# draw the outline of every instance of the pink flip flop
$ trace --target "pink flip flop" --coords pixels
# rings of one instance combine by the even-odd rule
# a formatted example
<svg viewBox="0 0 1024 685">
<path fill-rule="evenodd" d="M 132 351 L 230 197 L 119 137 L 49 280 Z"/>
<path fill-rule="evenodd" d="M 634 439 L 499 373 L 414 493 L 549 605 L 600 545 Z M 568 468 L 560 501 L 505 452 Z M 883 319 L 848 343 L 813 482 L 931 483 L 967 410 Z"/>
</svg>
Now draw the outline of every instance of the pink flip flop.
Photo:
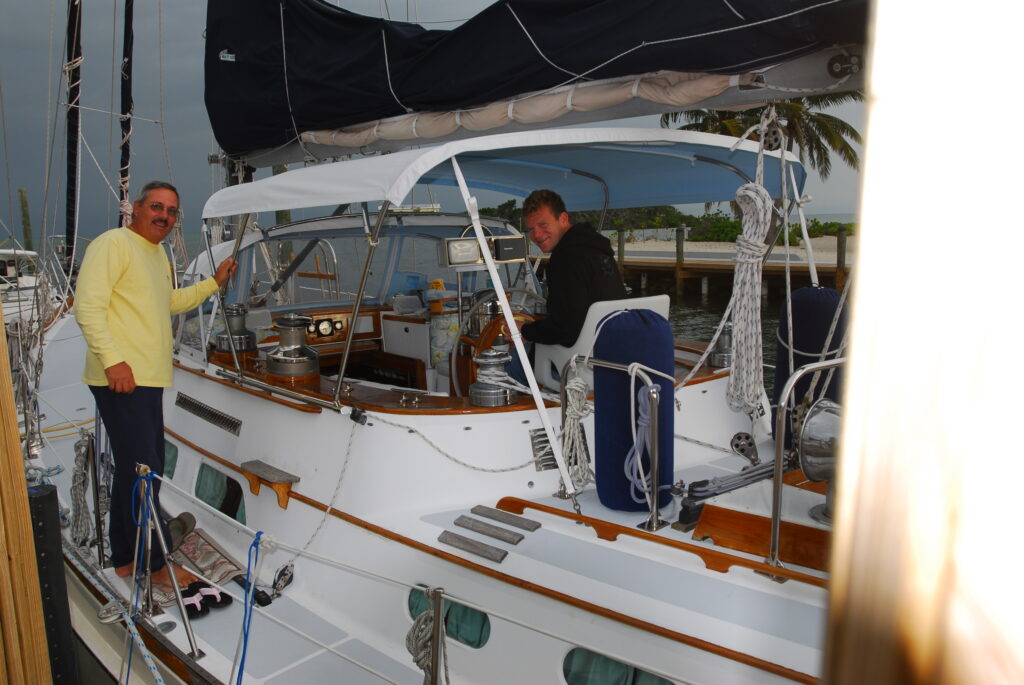
<svg viewBox="0 0 1024 685">
<path fill-rule="evenodd" d="M 222 592 L 218 589 L 202 581 L 195 581 L 189 585 L 183 594 L 198 598 L 205 607 L 212 608 L 224 607 L 230 605 L 232 601 L 232 597 Z"/>
</svg>

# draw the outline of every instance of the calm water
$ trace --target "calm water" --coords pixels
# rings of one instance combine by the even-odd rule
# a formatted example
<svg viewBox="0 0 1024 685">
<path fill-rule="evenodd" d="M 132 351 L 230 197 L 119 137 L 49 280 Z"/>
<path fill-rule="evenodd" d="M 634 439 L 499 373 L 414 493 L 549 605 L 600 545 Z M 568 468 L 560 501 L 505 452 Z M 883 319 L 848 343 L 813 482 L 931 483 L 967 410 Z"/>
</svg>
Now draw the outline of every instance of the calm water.
<svg viewBox="0 0 1024 685">
<path fill-rule="evenodd" d="M 680 298 L 673 295 L 669 319 L 675 336 L 694 340 L 709 341 L 717 328 L 729 301 L 729 293 L 712 293 L 704 297 L 698 293 L 689 293 Z M 765 365 L 774 365 L 776 353 L 778 314 L 783 303 L 783 299 L 771 298 L 761 300 L 762 321 L 763 358 Z M 772 395 L 774 372 L 773 368 L 766 368 L 764 374 L 765 388 L 770 399 Z"/>
</svg>

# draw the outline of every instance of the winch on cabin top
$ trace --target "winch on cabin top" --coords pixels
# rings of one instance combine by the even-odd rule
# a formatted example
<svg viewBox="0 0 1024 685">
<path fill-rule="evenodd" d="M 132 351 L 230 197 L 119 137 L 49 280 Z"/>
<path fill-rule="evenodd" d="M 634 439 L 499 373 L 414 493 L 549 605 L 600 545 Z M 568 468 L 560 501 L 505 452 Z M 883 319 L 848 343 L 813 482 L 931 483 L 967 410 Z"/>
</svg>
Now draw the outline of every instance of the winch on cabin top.
<svg viewBox="0 0 1024 685">
<path fill-rule="evenodd" d="M 267 354 L 267 373 L 283 376 L 296 377 L 319 373 L 319 355 L 317 351 L 306 345 L 306 327 L 311 321 L 310 317 L 290 313 L 276 319 L 274 323 L 280 338 L 278 346 Z"/>
</svg>

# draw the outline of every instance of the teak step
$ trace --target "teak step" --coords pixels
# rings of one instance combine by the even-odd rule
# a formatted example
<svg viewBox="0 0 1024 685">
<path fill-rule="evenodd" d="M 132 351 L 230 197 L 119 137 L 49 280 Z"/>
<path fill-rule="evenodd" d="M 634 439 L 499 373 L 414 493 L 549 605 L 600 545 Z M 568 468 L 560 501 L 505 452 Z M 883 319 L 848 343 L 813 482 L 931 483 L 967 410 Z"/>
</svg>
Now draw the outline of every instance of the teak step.
<svg viewBox="0 0 1024 685">
<path fill-rule="evenodd" d="M 439 542 L 482 557 L 495 562 L 501 563 L 508 553 L 507 551 L 472 539 L 447 530 L 444 530 L 438 538 Z"/>
<path fill-rule="evenodd" d="M 465 515 L 460 515 L 454 522 L 455 525 L 504 542 L 515 545 L 522 541 L 525 536 L 521 533 L 517 532 Z"/>
<path fill-rule="evenodd" d="M 299 482 L 300 477 L 277 468 L 261 460 L 251 460 L 239 464 L 242 472 L 249 482 L 251 492 L 255 495 L 259 494 L 262 484 L 266 484 L 274 490 L 277 496 L 279 506 L 286 509 L 289 501 L 289 494 L 293 484 Z"/>
<path fill-rule="evenodd" d="M 471 513 L 480 516 L 491 519 L 495 521 L 531 532 L 536 530 L 541 527 L 541 522 L 494 508 L 482 505 L 476 505 L 471 509 Z"/>
</svg>

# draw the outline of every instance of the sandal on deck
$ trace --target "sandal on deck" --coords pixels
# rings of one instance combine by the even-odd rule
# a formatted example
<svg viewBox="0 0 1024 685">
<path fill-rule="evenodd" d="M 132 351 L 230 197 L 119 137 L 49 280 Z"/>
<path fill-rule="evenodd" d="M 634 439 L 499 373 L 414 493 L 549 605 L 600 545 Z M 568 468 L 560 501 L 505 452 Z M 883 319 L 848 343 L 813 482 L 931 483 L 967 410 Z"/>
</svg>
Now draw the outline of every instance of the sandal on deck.
<svg viewBox="0 0 1024 685">
<path fill-rule="evenodd" d="M 188 595 L 183 591 L 183 602 L 189 619 L 192 620 L 202 617 L 209 613 L 209 608 L 202 600 L 201 595 L 197 593 Z"/>
<path fill-rule="evenodd" d="M 189 585 L 184 594 L 199 597 L 204 606 L 212 608 L 218 608 L 227 606 L 232 603 L 232 597 L 216 588 L 202 581 L 196 581 Z"/>
</svg>

